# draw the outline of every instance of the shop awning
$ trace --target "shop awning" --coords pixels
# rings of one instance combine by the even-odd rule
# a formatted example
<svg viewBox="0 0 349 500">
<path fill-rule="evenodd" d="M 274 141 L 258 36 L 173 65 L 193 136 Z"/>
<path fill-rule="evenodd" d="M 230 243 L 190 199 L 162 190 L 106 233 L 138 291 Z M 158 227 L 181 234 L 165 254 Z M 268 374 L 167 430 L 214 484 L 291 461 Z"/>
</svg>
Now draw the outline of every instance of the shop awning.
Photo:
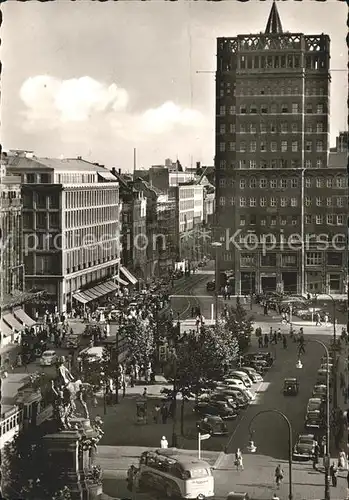
<svg viewBox="0 0 349 500">
<path fill-rule="evenodd" d="M 122 285 L 127 286 L 129 283 L 124 280 L 118 276 L 115 276 L 115 279 Z"/>
<path fill-rule="evenodd" d="M 0 330 L 1 332 L 5 337 L 10 336 L 11 336 L 13 332 L 12 331 L 10 327 L 1 319 L 0 322 Z"/>
<path fill-rule="evenodd" d="M 91 301 L 92 300 L 87 297 L 81 292 L 73 295 L 73 298 L 83 304 L 85 304 Z"/>
<path fill-rule="evenodd" d="M 98 171 L 98 175 L 99 175 L 105 180 L 117 181 L 117 178 L 109 171 Z"/>
<path fill-rule="evenodd" d="M 108 287 L 109 293 L 114 291 L 118 288 L 117 287 L 114 282 L 110 281 L 109 281 L 105 283 L 104 284 L 104 285 L 107 289 Z"/>
<path fill-rule="evenodd" d="M 127 279 L 129 280 L 132 285 L 134 285 L 136 284 L 138 280 L 123 266 L 120 266 L 120 270 L 126 278 Z"/>
<path fill-rule="evenodd" d="M 109 293 L 109 291 L 105 291 L 105 289 L 102 285 L 98 285 L 92 288 L 93 293 L 98 294 L 99 298 L 100 297 Z"/>
<path fill-rule="evenodd" d="M 90 299 L 90 301 L 97 299 L 99 296 L 98 294 L 94 293 L 93 289 L 91 288 L 92 289 L 84 290 L 82 293 Z"/>
<path fill-rule="evenodd" d="M 100 289 L 103 293 L 103 295 L 110 293 L 111 293 L 111 289 L 106 286 L 105 284 L 100 284 L 102 285 L 98 285 L 98 289 L 99 287 Z"/>
<path fill-rule="evenodd" d="M 7 313 L 3 315 L 2 318 L 11 328 L 13 330 L 21 331 L 25 329 L 25 326 L 20 323 L 11 313 Z"/>
<path fill-rule="evenodd" d="M 35 325 L 36 323 L 36 321 L 31 318 L 31 317 L 27 315 L 23 309 L 19 308 L 20 309 L 13 310 L 14 316 L 22 322 L 25 326 L 30 327 Z"/>
</svg>

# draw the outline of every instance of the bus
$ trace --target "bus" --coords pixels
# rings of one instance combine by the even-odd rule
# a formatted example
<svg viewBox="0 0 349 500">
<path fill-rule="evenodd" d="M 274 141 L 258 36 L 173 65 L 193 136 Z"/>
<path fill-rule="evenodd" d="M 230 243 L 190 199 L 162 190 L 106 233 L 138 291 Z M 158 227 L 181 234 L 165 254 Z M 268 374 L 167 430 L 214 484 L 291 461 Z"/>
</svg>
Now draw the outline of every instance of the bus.
<svg viewBox="0 0 349 500">
<path fill-rule="evenodd" d="M 176 449 L 167 448 L 169 449 L 160 449 L 153 451 L 147 451 L 143 453 L 140 458 L 140 463 L 136 481 L 140 489 L 151 490 L 157 490 L 164 494 L 168 498 L 194 499 L 201 498 L 212 498 L 214 495 L 214 479 L 211 466 L 206 461 L 182 454 Z"/>
</svg>

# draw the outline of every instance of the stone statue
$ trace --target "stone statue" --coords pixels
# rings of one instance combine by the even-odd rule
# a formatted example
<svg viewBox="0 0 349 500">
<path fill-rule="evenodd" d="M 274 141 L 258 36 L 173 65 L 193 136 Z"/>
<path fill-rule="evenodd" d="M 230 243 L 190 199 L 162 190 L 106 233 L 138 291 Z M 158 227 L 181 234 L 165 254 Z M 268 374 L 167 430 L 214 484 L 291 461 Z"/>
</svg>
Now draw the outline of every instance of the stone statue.
<svg viewBox="0 0 349 500">
<path fill-rule="evenodd" d="M 80 380 L 75 380 L 73 376 L 64 364 L 64 359 L 62 356 L 57 363 L 57 375 L 54 381 L 52 381 L 52 391 L 55 397 L 54 404 L 56 418 L 60 426 L 64 429 L 71 429 L 70 421 L 76 414 L 76 401 L 79 401 L 83 409 L 84 414 L 84 418 L 89 419 L 89 414 L 87 405 L 84 397 L 87 390 L 90 386 L 90 384 L 85 384 Z"/>
</svg>

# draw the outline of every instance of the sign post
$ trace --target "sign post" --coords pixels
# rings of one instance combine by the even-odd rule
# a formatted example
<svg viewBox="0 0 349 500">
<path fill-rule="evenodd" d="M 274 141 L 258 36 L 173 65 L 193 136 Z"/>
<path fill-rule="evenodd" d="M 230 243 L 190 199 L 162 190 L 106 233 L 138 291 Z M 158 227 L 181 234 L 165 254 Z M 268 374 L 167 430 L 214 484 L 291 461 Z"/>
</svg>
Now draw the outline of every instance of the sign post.
<svg viewBox="0 0 349 500">
<path fill-rule="evenodd" d="M 201 434 L 199 431 L 198 436 L 198 458 L 201 459 L 201 441 L 209 439 L 211 437 L 210 434 Z"/>
</svg>

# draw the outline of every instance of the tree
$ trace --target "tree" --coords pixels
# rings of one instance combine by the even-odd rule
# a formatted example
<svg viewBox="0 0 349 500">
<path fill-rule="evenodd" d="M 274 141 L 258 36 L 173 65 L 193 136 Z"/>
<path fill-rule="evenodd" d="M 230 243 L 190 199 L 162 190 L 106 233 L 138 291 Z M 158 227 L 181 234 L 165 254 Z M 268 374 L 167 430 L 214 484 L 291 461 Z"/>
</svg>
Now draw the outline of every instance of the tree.
<svg viewBox="0 0 349 500">
<path fill-rule="evenodd" d="M 228 329 L 232 337 L 237 339 L 239 347 L 240 352 L 244 352 L 250 344 L 251 340 L 251 335 L 253 331 L 253 316 L 248 316 L 246 311 L 243 307 L 240 302 L 237 302 L 236 308 L 231 306 L 228 310 L 225 318 L 225 322 Z"/>
<path fill-rule="evenodd" d="M 129 350 L 137 361 L 138 363 L 143 364 L 147 363 L 152 359 L 155 347 L 154 335 L 154 331 L 156 328 L 156 324 L 148 319 L 144 320 L 135 317 L 122 327 L 124 332 L 125 339 L 128 345 Z"/>
</svg>

